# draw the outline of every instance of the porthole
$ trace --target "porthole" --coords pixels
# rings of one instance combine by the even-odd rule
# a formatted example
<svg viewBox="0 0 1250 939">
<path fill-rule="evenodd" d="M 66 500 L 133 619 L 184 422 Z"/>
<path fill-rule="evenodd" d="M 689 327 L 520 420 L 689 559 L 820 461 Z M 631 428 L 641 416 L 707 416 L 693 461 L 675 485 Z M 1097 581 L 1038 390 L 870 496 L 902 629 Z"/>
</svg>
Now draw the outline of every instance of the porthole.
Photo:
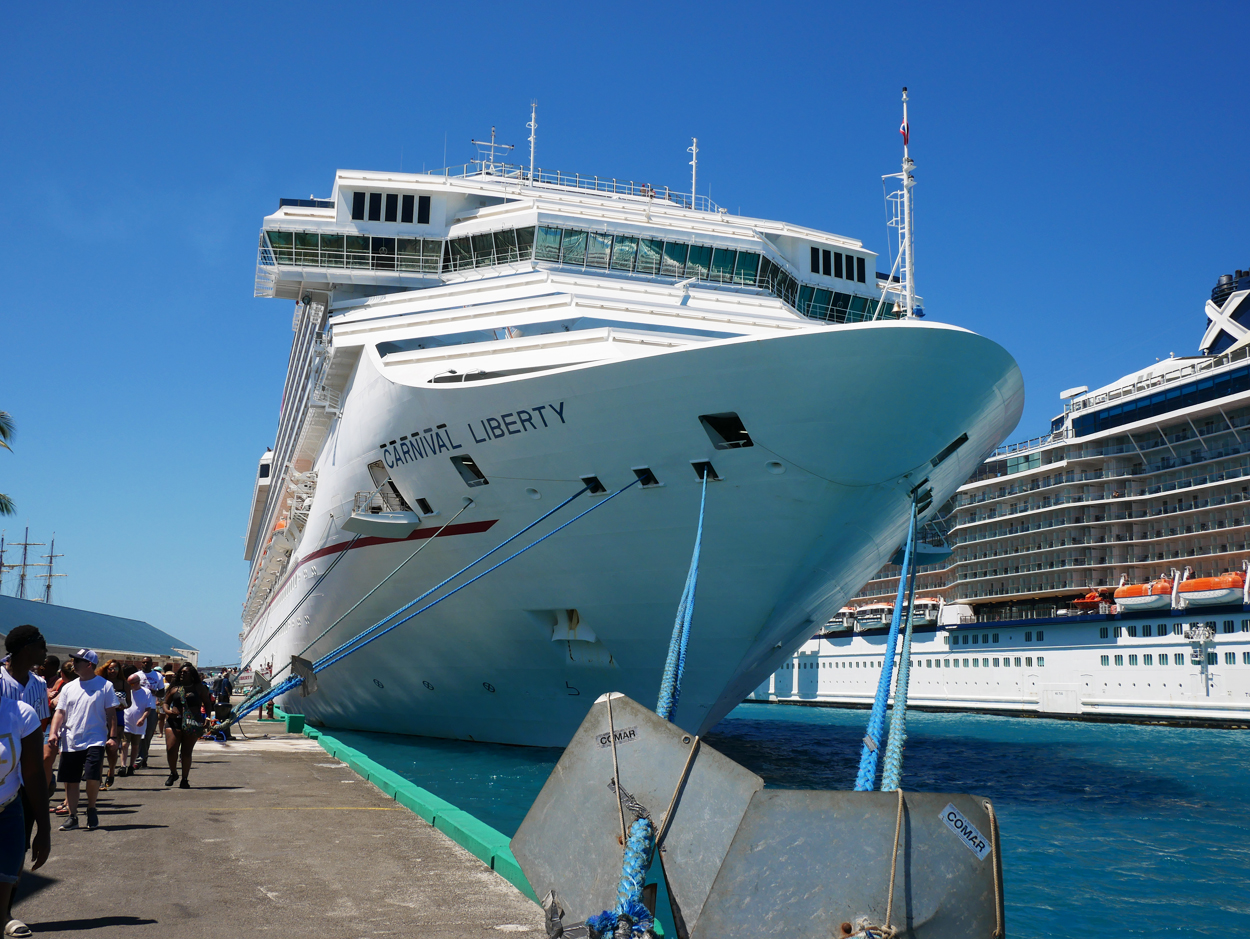
<svg viewBox="0 0 1250 939">
<path fill-rule="evenodd" d="M 422 683 L 425 688 L 432 691 L 434 690 L 434 686 L 428 681 L 423 681 Z"/>
<path fill-rule="evenodd" d="M 482 683 L 484 689 L 491 693 L 494 693 L 496 689 L 491 683 L 487 682 Z"/>
<path fill-rule="evenodd" d="M 380 689 L 384 689 L 384 684 L 378 679 L 374 678 L 373 683 Z"/>
</svg>

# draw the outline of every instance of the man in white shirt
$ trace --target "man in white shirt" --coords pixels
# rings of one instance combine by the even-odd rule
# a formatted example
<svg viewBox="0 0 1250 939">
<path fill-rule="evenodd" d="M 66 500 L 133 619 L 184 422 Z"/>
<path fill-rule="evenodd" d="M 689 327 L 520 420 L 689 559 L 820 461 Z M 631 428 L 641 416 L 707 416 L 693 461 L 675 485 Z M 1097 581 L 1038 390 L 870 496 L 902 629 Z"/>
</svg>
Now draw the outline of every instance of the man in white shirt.
<svg viewBox="0 0 1250 939">
<path fill-rule="evenodd" d="M 145 732 L 145 727 L 155 724 L 155 704 L 152 694 L 144 687 L 139 673 L 133 673 L 126 679 L 132 702 L 124 711 L 124 728 L 128 754 L 121 772 L 123 776 L 133 775 Z"/>
<path fill-rule="evenodd" d="M 151 657 L 146 655 L 141 662 L 142 676 L 142 681 L 153 697 L 157 711 L 156 719 L 146 721 L 137 766 L 146 769 L 151 741 L 163 717 L 163 710 L 160 705 L 164 698 L 166 689 L 163 675 L 155 665 Z"/>
<path fill-rule="evenodd" d="M 39 719 L 33 708 L 23 702 L 0 697 L 0 920 L 6 924 L 3 930 L 5 937 L 31 936 L 31 932 L 25 924 L 12 918 L 11 907 L 14 890 L 22 872 L 27 841 L 27 829 L 24 822 L 25 802 L 29 803 L 38 829 L 32 843 L 32 871 L 41 867 L 48 856 L 50 844 L 46 786 L 42 762 L 42 738 Z M 24 800 L 19 793 L 26 781 L 28 800 Z"/>
<path fill-rule="evenodd" d="M 31 670 L 42 664 L 47 655 L 46 642 L 39 630 L 33 625 L 25 624 L 13 628 L 5 637 L 5 647 L 8 654 L 0 667 L 0 697 L 25 702 L 33 708 L 42 722 L 50 720 L 47 685 L 44 679 Z"/>
<path fill-rule="evenodd" d="M 60 831 L 79 829 L 77 813 L 80 783 L 85 779 L 88 801 L 86 830 L 93 830 L 99 826 L 96 804 L 101 781 L 106 742 L 116 737 L 115 712 L 117 701 L 113 686 L 104 678 L 95 674 L 99 656 L 93 650 L 81 649 L 72 657 L 79 680 L 64 686 L 58 699 L 58 706 L 50 728 L 49 742 L 55 745 L 64 737 L 58 779 L 65 786 L 69 816 Z"/>
</svg>

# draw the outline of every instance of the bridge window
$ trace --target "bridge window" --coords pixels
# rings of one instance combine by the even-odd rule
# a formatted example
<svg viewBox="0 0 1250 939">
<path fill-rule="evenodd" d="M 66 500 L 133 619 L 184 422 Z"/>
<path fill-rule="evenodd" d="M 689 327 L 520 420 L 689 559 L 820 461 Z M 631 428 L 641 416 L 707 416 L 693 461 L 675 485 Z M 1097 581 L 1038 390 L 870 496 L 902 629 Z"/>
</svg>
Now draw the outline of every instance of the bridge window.
<svg viewBox="0 0 1250 939">
<path fill-rule="evenodd" d="M 385 196 L 385 221 L 390 222 L 398 222 L 399 195 L 395 193 L 387 193 Z"/>
<path fill-rule="evenodd" d="M 587 250 L 585 263 L 588 268 L 607 269 L 611 247 L 612 237 L 606 234 L 592 232 L 587 235 Z"/>
<path fill-rule="evenodd" d="M 560 257 L 562 230 L 558 228 L 548 227 L 538 227 L 536 236 L 534 252 L 534 257 L 538 260 L 558 261 Z"/>
<path fill-rule="evenodd" d="M 860 283 L 866 283 L 866 270 L 865 259 L 861 257 L 856 257 L 856 280 Z"/>
<path fill-rule="evenodd" d="M 380 221 L 382 216 L 382 193 L 375 192 L 369 194 L 369 203 L 368 220 L 373 221 Z"/>
<path fill-rule="evenodd" d="M 566 263 L 584 265 L 585 261 L 587 232 L 578 230 L 565 230 L 561 251 L 561 262 Z"/>
<path fill-rule="evenodd" d="M 410 224 L 413 222 L 415 197 L 411 194 L 404 194 L 402 198 L 400 218 L 401 223 Z"/>
<path fill-rule="evenodd" d="M 689 246 L 685 244 L 672 242 L 666 242 L 664 246 L 660 274 L 671 276 L 679 276 L 683 273 Z"/>
<path fill-rule="evenodd" d="M 825 276 L 831 276 L 832 272 L 832 266 L 831 251 L 825 248 L 822 252 L 822 269 L 821 273 Z"/>
<path fill-rule="evenodd" d="M 352 203 L 351 218 L 354 220 L 365 220 L 366 192 L 352 192 Z"/>
<path fill-rule="evenodd" d="M 685 268 L 685 277 L 697 277 L 701 279 L 707 279 L 711 262 L 712 250 L 711 246 L 691 245 Z"/>
<path fill-rule="evenodd" d="M 843 278 L 843 255 L 839 252 L 835 252 L 833 256 L 834 266 L 834 276 L 837 278 Z"/>
<path fill-rule="evenodd" d="M 497 263 L 506 263 L 518 260 L 519 256 L 516 238 L 516 231 L 511 229 L 494 232 L 494 250 Z"/>
<path fill-rule="evenodd" d="M 820 273 L 820 248 L 813 246 L 810 249 L 810 262 L 811 272 L 818 274 Z"/>
<path fill-rule="evenodd" d="M 495 263 L 494 248 L 494 238 L 489 234 L 471 236 L 473 255 L 473 267 L 491 266 Z"/>
<path fill-rule="evenodd" d="M 659 239 L 643 238 L 639 240 L 636 273 L 653 275 L 660 273 L 660 265 L 665 243 Z"/>
<path fill-rule="evenodd" d="M 632 272 L 634 261 L 637 254 L 638 238 L 629 236 L 617 236 L 614 240 L 612 252 L 611 269 L 619 271 Z"/>
<path fill-rule="evenodd" d="M 417 224 L 430 224 L 430 219 L 431 197 L 426 195 L 418 196 L 418 207 Z"/>
</svg>

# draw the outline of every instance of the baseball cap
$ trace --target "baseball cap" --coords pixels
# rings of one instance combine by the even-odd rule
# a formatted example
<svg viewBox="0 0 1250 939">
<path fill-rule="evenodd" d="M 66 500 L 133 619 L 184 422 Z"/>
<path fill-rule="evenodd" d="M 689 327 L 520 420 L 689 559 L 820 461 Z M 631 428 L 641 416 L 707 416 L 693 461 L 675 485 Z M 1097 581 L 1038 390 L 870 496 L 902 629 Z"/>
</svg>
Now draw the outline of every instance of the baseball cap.
<svg viewBox="0 0 1250 939">
<path fill-rule="evenodd" d="M 86 660 L 93 666 L 99 666 L 99 658 L 95 651 L 88 649 L 81 649 L 72 655 L 72 658 Z"/>
</svg>

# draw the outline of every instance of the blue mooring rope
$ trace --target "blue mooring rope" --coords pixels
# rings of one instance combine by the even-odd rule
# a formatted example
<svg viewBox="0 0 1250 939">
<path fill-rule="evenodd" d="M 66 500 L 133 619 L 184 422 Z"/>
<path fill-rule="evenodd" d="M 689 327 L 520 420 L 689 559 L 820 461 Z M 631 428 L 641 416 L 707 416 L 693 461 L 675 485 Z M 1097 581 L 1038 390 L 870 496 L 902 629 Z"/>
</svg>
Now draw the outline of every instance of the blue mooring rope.
<svg viewBox="0 0 1250 939">
<path fill-rule="evenodd" d="M 872 791 L 874 787 L 881 739 L 884 728 L 885 716 L 892 680 L 894 660 L 907 582 L 906 576 L 901 575 L 877 689 L 864 740 L 855 787 L 855 791 Z M 917 522 L 917 498 L 913 495 L 909 527 L 902 567 L 904 574 L 910 567 Z"/>
<path fill-rule="evenodd" d="M 646 817 L 637 819 L 631 826 L 625 848 L 621 878 L 618 884 L 617 902 L 613 909 L 604 911 L 588 919 L 586 925 L 597 935 L 606 939 L 614 936 L 620 922 L 629 922 L 631 936 L 640 937 L 650 929 L 654 919 L 641 900 L 641 893 L 654 849 L 654 834 L 650 820 Z"/>
<path fill-rule="evenodd" d="M 696 538 L 688 573 L 679 604 L 664 669 L 656 711 L 661 718 L 671 722 L 679 700 L 693 613 L 700 558 L 708 473 L 706 471 L 703 476 Z"/>
<path fill-rule="evenodd" d="M 613 499 L 624 491 L 641 482 L 639 477 L 513 554 L 452 590 L 379 632 L 369 636 L 382 625 L 410 608 L 544 520 L 588 490 L 584 488 L 450 577 L 313 663 L 313 671 L 318 672 L 334 664 L 462 590 Z M 236 712 L 231 722 L 236 723 L 255 709 L 302 684 L 304 680 L 298 676 L 291 676 L 256 700 L 248 703 L 245 709 Z"/>
<path fill-rule="evenodd" d="M 907 604 L 907 621 L 905 626 L 898 677 L 895 688 L 893 706 L 890 713 L 890 727 L 884 762 L 881 791 L 896 791 L 899 787 L 902 769 L 902 754 L 906 736 L 906 713 L 910 668 L 910 657 L 913 628 L 917 554 L 913 551 L 910 560 L 910 568 L 905 567 L 901 573 L 905 576 L 910 575 Z"/>
</svg>

